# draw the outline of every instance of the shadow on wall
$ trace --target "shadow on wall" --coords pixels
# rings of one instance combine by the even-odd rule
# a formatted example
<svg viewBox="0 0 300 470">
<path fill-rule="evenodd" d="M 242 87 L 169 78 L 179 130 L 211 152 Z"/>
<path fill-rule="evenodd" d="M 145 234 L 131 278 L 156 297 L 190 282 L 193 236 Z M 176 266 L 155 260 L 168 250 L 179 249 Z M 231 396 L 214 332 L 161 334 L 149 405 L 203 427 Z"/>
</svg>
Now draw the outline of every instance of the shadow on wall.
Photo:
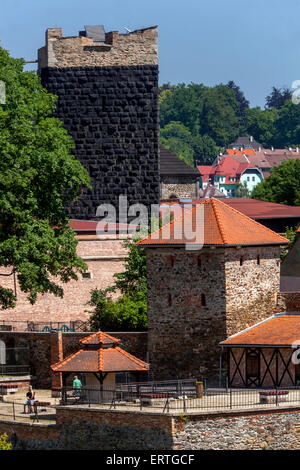
<svg viewBox="0 0 300 470">
<path fill-rule="evenodd" d="M 89 422 L 84 423 L 80 422 L 75 422 L 63 425 L 58 441 L 21 440 L 16 444 L 15 449 L 20 450 L 113 450 L 171 450 L 173 447 L 173 440 L 172 435 L 161 429 L 157 428 L 139 429 L 131 427 L 115 427 Z"/>
</svg>

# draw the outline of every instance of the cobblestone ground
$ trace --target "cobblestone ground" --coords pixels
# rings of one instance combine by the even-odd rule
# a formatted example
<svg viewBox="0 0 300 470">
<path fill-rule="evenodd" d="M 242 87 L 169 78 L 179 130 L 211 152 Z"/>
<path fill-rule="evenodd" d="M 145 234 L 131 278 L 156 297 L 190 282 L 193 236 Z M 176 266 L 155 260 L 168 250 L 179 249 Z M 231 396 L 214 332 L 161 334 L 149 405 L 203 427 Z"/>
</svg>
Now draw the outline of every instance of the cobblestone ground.
<svg viewBox="0 0 300 470">
<path fill-rule="evenodd" d="M 184 424 L 184 430 L 176 433 L 174 449 L 179 450 L 257 450 L 300 450 L 300 413 L 287 413 L 283 414 L 219 419 L 212 419 L 201 421 L 189 421 Z"/>
</svg>

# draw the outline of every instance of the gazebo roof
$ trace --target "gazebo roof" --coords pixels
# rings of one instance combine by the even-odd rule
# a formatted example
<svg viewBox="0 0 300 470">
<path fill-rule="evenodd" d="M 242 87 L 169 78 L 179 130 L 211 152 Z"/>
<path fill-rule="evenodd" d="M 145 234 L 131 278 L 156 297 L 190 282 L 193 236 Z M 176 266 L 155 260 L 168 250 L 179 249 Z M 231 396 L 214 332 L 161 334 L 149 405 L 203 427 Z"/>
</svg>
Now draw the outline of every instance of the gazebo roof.
<svg viewBox="0 0 300 470">
<path fill-rule="evenodd" d="M 80 341 L 84 346 L 83 348 L 50 367 L 55 372 L 117 372 L 134 371 L 139 372 L 148 370 L 149 364 L 139 359 L 117 346 L 120 340 L 102 332 L 98 332 L 87 337 Z"/>
</svg>

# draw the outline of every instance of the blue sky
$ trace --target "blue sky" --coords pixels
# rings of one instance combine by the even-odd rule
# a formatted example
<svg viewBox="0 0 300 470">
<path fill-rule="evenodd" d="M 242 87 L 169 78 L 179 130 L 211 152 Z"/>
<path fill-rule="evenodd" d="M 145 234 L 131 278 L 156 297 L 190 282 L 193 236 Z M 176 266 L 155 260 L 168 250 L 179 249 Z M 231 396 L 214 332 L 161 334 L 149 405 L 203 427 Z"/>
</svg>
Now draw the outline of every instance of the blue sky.
<svg viewBox="0 0 300 470">
<path fill-rule="evenodd" d="M 36 0 L 1 0 L 0 21 L 0 44 L 11 52 L 12 57 L 23 57 L 27 60 L 36 59 L 38 48 L 44 45 L 44 34 L 47 27 L 62 27 L 65 36 L 78 34 L 85 24 L 103 24 L 106 31 L 115 30 L 125 33 L 125 26 L 132 30 L 157 24 L 159 28 L 159 50 L 160 84 L 167 82 L 175 83 L 202 83 L 211 86 L 233 80 L 239 85 L 252 106 L 264 106 L 266 96 L 270 93 L 272 86 L 280 87 L 285 86 L 290 87 L 293 81 L 300 79 L 300 0 L 206 0 Z"/>
</svg>

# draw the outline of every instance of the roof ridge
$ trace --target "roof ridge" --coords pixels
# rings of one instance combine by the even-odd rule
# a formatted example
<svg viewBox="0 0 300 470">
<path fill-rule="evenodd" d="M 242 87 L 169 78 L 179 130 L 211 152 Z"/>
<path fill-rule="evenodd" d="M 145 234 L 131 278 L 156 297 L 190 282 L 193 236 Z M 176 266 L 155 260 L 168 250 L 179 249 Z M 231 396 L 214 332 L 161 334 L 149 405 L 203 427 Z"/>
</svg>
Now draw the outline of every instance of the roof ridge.
<svg viewBox="0 0 300 470">
<path fill-rule="evenodd" d="M 122 353 L 122 354 L 126 356 L 134 362 L 141 366 L 149 366 L 149 364 L 144 361 L 141 360 L 132 355 L 123 349 L 119 347 L 115 347 L 115 349 Z"/>
<path fill-rule="evenodd" d="M 185 212 L 184 205 L 183 208 L 180 204 L 181 214 L 181 215 L 176 218 L 172 219 L 172 221 L 170 222 L 166 222 L 163 226 L 159 228 L 154 232 L 151 233 L 146 237 L 138 241 L 137 244 L 142 244 L 143 241 L 149 239 L 153 239 L 153 236 L 157 233 L 163 230 L 163 228 L 167 226 L 168 225 L 170 225 L 170 234 L 171 232 L 171 227 L 178 221 L 187 215 Z M 191 209 L 189 209 L 187 213 L 189 213 L 195 209 L 193 208 L 197 207 L 192 205 Z"/>
<path fill-rule="evenodd" d="M 217 201 L 225 207 L 236 213 L 241 217 L 248 220 L 249 219 L 255 224 L 261 228 L 262 228 L 271 233 L 274 235 L 276 235 L 280 238 L 284 239 L 285 241 L 289 242 L 289 240 L 284 237 L 283 237 L 267 227 L 261 224 L 255 220 L 251 218 L 243 213 L 221 201 L 219 199 L 213 198 L 211 198 Z"/>
<path fill-rule="evenodd" d="M 77 351 L 66 358 L 61 360 L 62 361 L 59 361 L 51 366 L 52 369 L 60 365 L 62 365 L 67 363 L 72 359 L 78 355 L 82 350 L 83 349 L 81 349 Z"/>
<path fill-rule="evenodd" d="M 214 211 L 218 227 L 219 227 L 220 232 L 223 243 L 227 244 L 224 227 L 218 211 L 218 206 L 216 203 L 217 199 L 212 197 L 212 204 Z"/>
</svg>

